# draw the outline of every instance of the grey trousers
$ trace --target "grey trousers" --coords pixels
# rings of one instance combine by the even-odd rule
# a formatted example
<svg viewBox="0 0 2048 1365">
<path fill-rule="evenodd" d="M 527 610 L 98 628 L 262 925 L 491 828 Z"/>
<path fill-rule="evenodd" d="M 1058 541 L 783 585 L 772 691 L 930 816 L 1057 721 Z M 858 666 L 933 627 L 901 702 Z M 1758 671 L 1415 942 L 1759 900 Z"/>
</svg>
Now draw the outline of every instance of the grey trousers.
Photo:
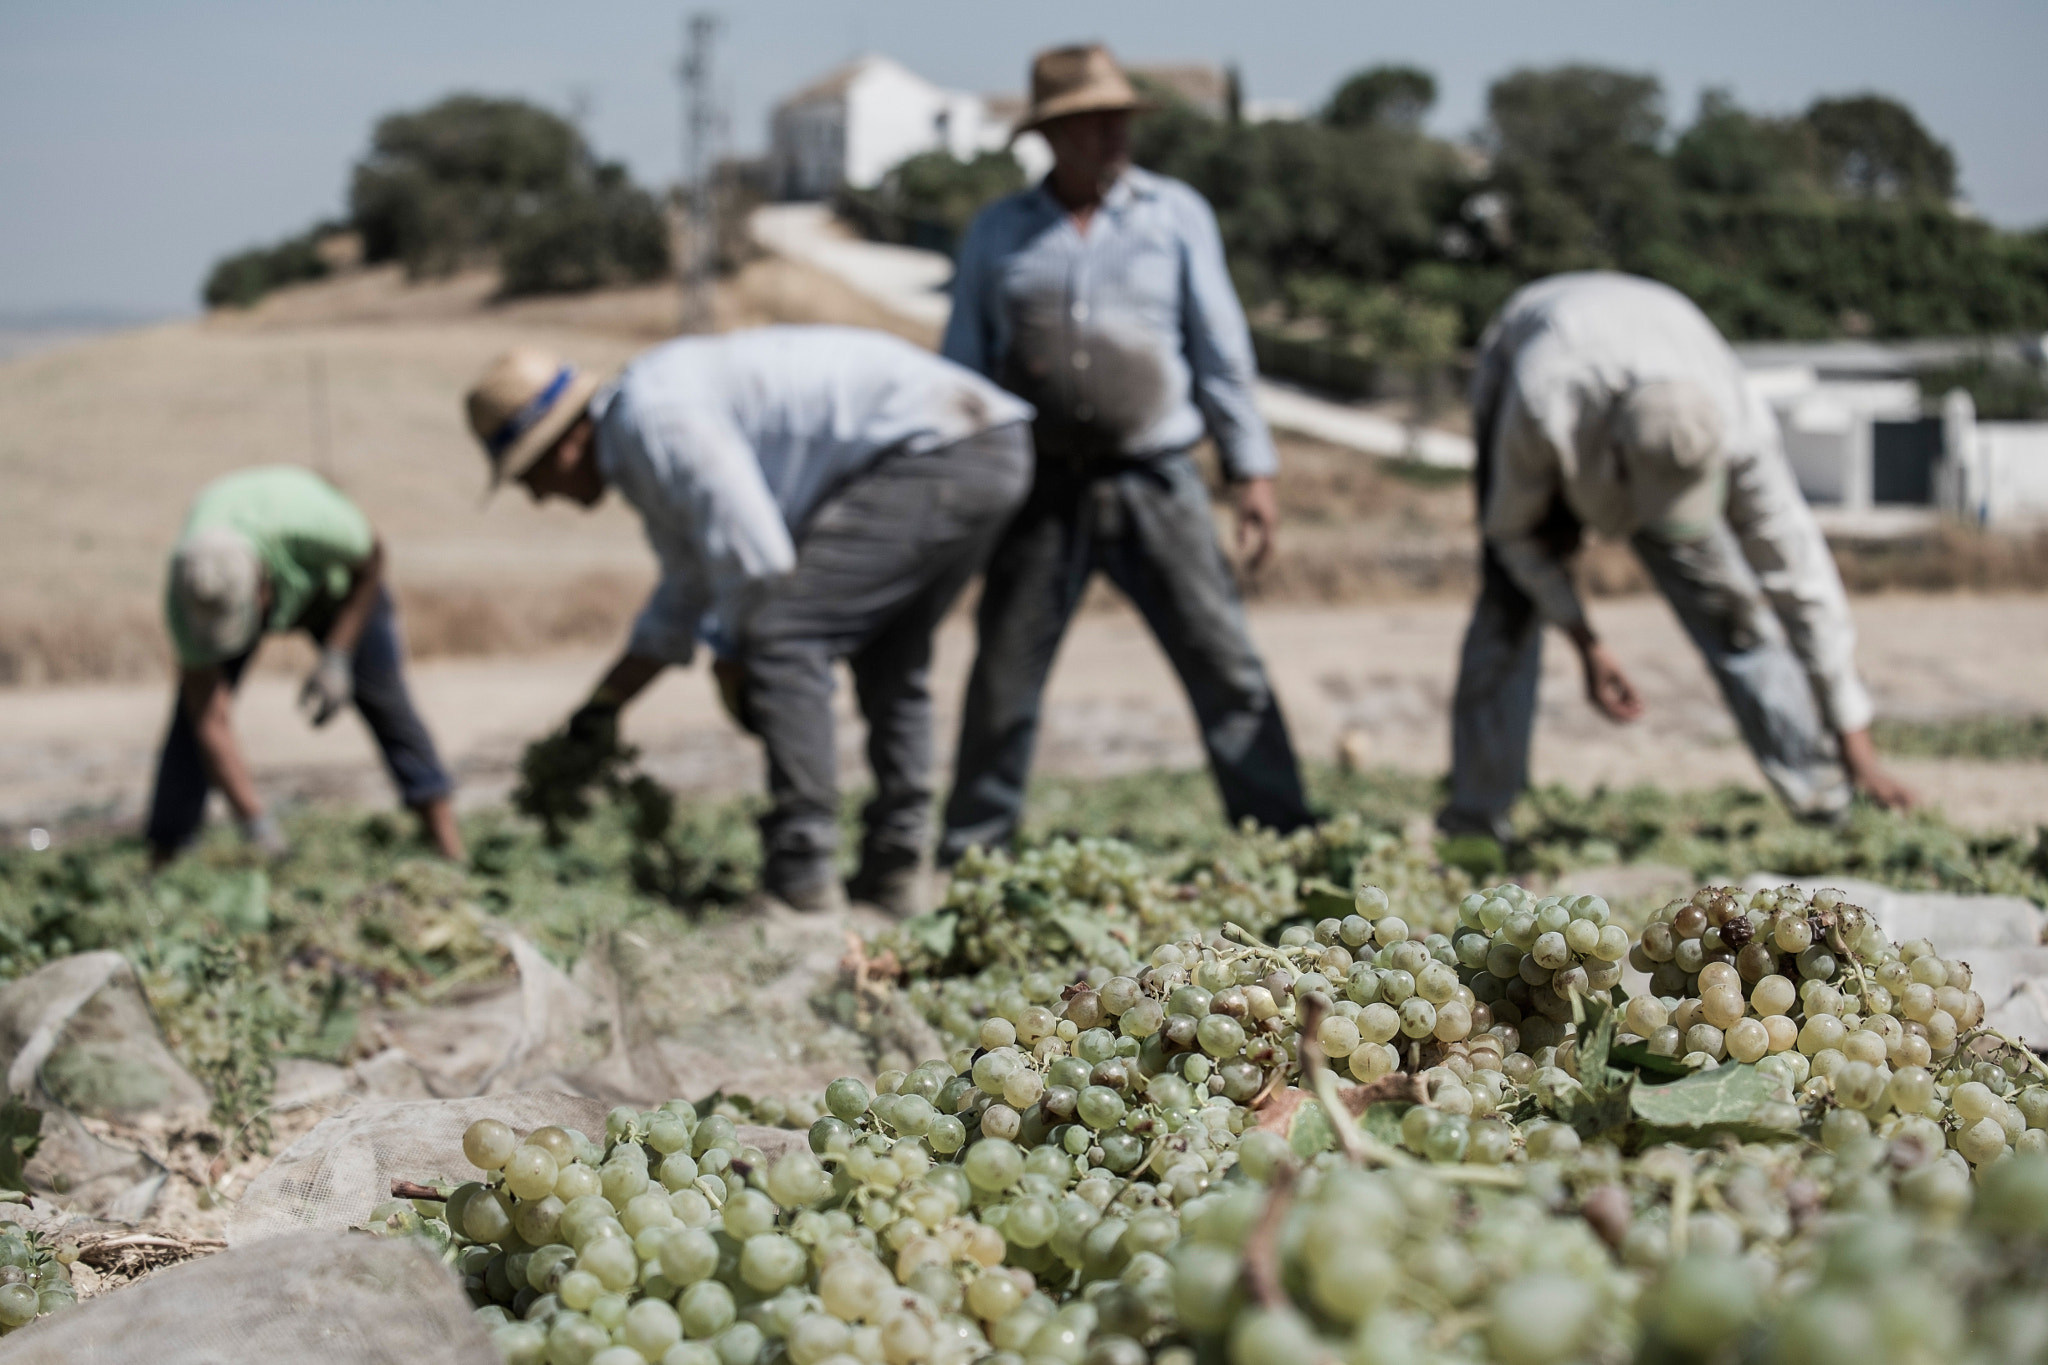
<svg viewBox="0 0 2048 1365">
<path fill-rule="evenodd" d="M 929 679 L 933 631 L 986 556 L 1027 491 L 1031 472 L 1029 427 L 1020 423 L 998 428 L 929 453 L 888 457 L 825 502 L 800 533 L 796 566 L 749 615 L 741 641 L 744 721 L 764 741 L 771 808 L 761 822 L 765 886 L 772 891 L 810 890 L 836 876 L 838 791 L 832 702 L 835 660 L 848 660 L 869 734 L 867 752 L 876 790 L 864 813 L 863 861 L 917 858 L 928 842 L 933 797 L 932 708 Z"/>
<path fill-rule="evenodd" d="M 1665 542 L 1639 533 L 1630 542 L 1710 668 L 1746 743 L 1772 787 L 1796 816 L 1821 821 L 1841 818 L 1852 796 L 1836 737 L 1822 716 L 1808 677 L 1742 555 L 1734 533 L 1724 523 L 1712 537 L 1696 542 Z M 1448 833 L 1486 832 L 1505 842 L 1511 837 L 1510 809 L 1525 787 L 1540 673 L 1543 627 L 1534 604 L 1489 556 L 1479 598 L 1464 641 L 1453 707 L 1453 754 L 1450 801 L 1438 823 Z"/>
<path fill-rule="evenodd" d="M 1193 706 L 1212 771 L 1232 823 L 1248 817 L 1284 832 L 1311 822 L 1284 719 L 1248 630 L 1235 583 L 1216 540 L 1208 492 L 1192 459 L 1183 452 L 1150 460 L 1078 466 L 1042 455 L 1032 493 L 989 560 L 978 615 L 979 647 L 964 708 L 954 787 L 948 800 L 939 859 L 948 865 L 972 846 L 997 846 L 1011 839 L 1019 823 L 1040 716 L 1042 692 L 1060 641 L 1094 571 L 1101 570 L 1133 601 L 1174 666 Z"/>
</svg>

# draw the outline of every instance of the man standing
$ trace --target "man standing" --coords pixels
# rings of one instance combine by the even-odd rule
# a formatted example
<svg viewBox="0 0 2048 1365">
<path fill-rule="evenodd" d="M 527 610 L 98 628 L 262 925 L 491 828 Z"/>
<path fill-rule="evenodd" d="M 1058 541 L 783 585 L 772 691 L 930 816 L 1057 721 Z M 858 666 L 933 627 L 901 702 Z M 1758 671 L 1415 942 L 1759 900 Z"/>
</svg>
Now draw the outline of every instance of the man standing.
<svg viewBox="0 0 2048 1365">
<path fill-rule="evenodd" d="M 727 708 L 764 743 L 772 808 L 762 820 L 764 890 L 801 910 L 834 910 L 843 899 L 836 869 L 838 799 L 831 699 L 834 661 L 848 660 L 869 731 L 868 756 L 876 784 L 851 895 L 901 915 L 920 909 L 919 870 L 932 806 L 929 669 L 933 631 L 1024 495 L 1030 475 L 1029 407 L 968 371 L 883 333 L 836 327 L 778 327 L 673 341 L 642 355 L 609 387 L 535 351 L 516 351 L 495 362 L 468 396 L 469 419 L 491 462 L 493 483 L 518 480 L 536 501 L 559 497 L 589 507 L 614 486 L 641 516 L 662 573 L 622 655 L 571 722 L 571 733 L 610 734 L 620 710 L 668 665 L 690 663 L 697 639 L 709 644 Z"/>
<path fill-rule="evenodd" d="M 1039 130 L 1053 149 L 1055 165 L 1042 185 L 993 204 L 975 220 L 961 249 L 943 352 L 1036 405 L 1037 472 L 1031 495 L 990 558 L 978 614 L 979 650 L 967 693 L 954 788 L 946 808 L 941 861 L 1011 838 L 1020 818 L 1046 678 L 1059 642 L 1093 572 L 1104 570 L 1141 612 L 1183 680 L 1229 817 L 1289 830 L 1310 821 L 1287 731 L 1213 528 L 1207 491 L 1189 452 L 1206 432 L 1215 438 L 1237 499 L 1240 555 L 1254 569 L 1270 554 L 1278 515 L 1271 484 L 1278 460 L 1253 400 L 1254 363 L 1246 323 L 1228 274 L 1211 208 L 1191 187 L 1131 166 L 1128 130 L 1140 99 L 1109 53 L 1097 46 L 1043 52 L 1032 65 L 1032 107 L 1017 131 Z"/>
<path fill-rule="evenodd" d="M 1593 631 L 1568 571 L 1584 525 L 1630 542 L 1704 657 L 1767 779 L 1795 814 L 1821 821 L 1840 819 L 1857 789 L 1886 807 L 1910 806 L 1912 795 L 1880 769 L 1868 730 L 1874 710 L 1854 664 L 1854 631 L 1843 586 L 1821 532 L 1793 479 L 1772 413 L 1747 387 L 1740 362 L 1703 314 L 1680 293 L 1652 281 L 1611 273 L 1581 273 L 1537 281 L 1511 298 L 1482 340 L 1472 391 L 1483 548 L 1483 587 L 1465 640 L 1454 704 L 1452 794 L 1439 823 L 1448 832 L 1511 837 L 1508 811 L 1525 786 L 1545 621 L 1565 631 L 1579 651 L 1588 698 L 1611 721 L 1635 721 L 1646 709 L 1630 679 Z"/>
<path fill-rule="evenodd" d="M 302 467 L 253 468 L 218 479 L 196 498 L 170 562 L 165 615 L 180 669 L 179 694 L 161 758 L 145 837 L 161 866 L 198 834 L 210 785 L 220 786 L 249 841 L 269 855 L 285 852 L 284 836 L 258 796 L 230 725 L 231 696 L 264 634 L 306 629 L 321 647 L 320 661 L 303 686 L 300 702 L 314 726 L 323 726 L 351 701 L 369 725 L 400 795 L 443 856 L 459 861 L 465 855 L 450 800 L 453 786 L 405 689 L 394 610 L 383 580 L 383 551 L 363 513 L 333 487 Z"/>
</svg>

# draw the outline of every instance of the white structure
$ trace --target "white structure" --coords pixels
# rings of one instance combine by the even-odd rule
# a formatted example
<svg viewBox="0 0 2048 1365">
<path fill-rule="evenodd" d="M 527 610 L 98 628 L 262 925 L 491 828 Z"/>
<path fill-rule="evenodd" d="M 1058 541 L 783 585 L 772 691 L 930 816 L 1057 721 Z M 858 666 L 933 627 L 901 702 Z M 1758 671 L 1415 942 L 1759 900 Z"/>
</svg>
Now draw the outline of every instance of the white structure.
<svg viewBox="0 0 2048 1365">
<path fill-rule="evenodd" d="M 771 117 L 770 162 L 775 193 L 786 199 L 825 199 L 843 184 L 862 189 L 874 187 L 893 166 L 918 153 L 943 149 L 962 161 L 1006 145 L 1011 123 L 981 95 L 944 89 L 889 58 L 869 55 L 845 65 L 778 104 Z"/>
<path fill-rule="evenodd" d="M 1996 526 L 2048 518 L 2048 423 L 1978 422 L 1969 394 L 1957 389 L 1948 395 L 1943 405 L 1944 442 L 1947 454 L 1937 483 L 1940 506 L 1979 524 Z"/>
<path fill-rule="evenodd" d="M 1892 425 L 1921 421 L 1921 396 L 1918 384 L 1909 379 L 1824 380 L 1810 366 L 1780 365 L 1749 371 L 1750 386 L 1766 400 L 1779 420 L 1785 451 L 1803 494 L 1811 504 L 1861 511 L 1881 502 L 1927 502 L 1932 495 L 1900 499 L 1878 476 L 1880 431 L 1885 431 L 1888 456 Z"/>
</svg>

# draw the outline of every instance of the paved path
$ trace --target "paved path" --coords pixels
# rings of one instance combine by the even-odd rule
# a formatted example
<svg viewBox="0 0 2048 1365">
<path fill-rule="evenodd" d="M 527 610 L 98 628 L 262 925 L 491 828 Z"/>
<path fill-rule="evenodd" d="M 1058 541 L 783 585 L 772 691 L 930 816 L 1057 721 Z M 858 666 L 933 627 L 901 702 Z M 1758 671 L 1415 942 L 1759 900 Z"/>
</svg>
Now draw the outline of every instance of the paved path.
<svg viewBox="0 0 2048 1365">
<path fill-rule="evenodd" d="M 1358 732 L 1367 763 L 1430 774 L 1443 772 L 1448 754 L 1448 706 L 1465 609 L 1454 602 L 1256 610 L 1252 620 L 1303 754 L 1331 758 L 1346 731 Z M 1644 598 L 1594 604 L 1596 619 L 1644 688 L 1652 713 L 1635 727 L 1608 726 L 1583 703 L 1568 649 L 1548 649 L 1534 768 L 1538 781 L 1562 780 L 1578 788 L 1651 782 L 1673 788 L 1760 781 L 1701 665 L 1660 600 Z M 10 691 L 0 697 L 0 829 L 19 839 L 30 825 L 136 820 L 169 705 L 168 686 L 121 685 Z M 1991 711 L 2048 712 L 2048 611 L 2025 597 L 1901 596 L 1861 601 L 1862 661 L 1885 712 L 1919 719 Z M 1081 776 L 1198 765 L 1202 759 L 1183 697 L 1157 648 L 1132 614 L 1116 608 L 1078 619 L 1055 668 L 1041 750 L 1043 769 Z M 503 799 L 521 745 L 559 721 L 603 668 L 603 652 L 579 651 L 529 658 L 427 662 L 413 672 L 420 704 L 472 803 Z M 261 785 L 278 797 L 387 804 L 390 794 L 364 731 L 350 719 L 313 732 L 291 710 L 298 672 L 276 667 L 251 678 L 235 716 Z M 690 793 L 758 790 L 758 750 L 726 722 L 701 671 L 669 675 L 630 714 L 626 731 L 663 779 Z M 2029 829 L 2048 814 L 2048 764 L 1901 763 L 1902 773 L 1957 820 L 1976 827 Z M 949 754 L 972 643 L 970 625 L 956 618 L 942 631 L 936 673 L 942 752 Z M 857 725 L 842 727 L 843 764 L 850 784 L 864 779 Z"/>
</svg>

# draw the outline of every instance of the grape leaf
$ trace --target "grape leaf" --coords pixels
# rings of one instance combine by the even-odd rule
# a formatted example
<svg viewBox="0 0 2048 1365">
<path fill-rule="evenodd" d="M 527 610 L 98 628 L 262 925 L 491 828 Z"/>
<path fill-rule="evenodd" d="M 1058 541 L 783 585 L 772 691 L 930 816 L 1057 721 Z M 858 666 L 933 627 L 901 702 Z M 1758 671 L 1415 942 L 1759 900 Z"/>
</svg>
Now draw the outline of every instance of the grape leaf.
<svg viewBox="0 0 2048 1365">
<path fill-rule="evenodd" d="M 0 1188 L 19 1191 L 25 1189 L 24 1165 L 39 1149 L 42 1112 L 23 1103 L 20 1098 L 10 1096 L 0 1108 Z"/>
<path fill-rule="evenodd" d="M 1103 916 L 1098 912 L 1080 912 L 1063 910 L 1048 914 L 1047 919 L 1065 933 L 1083 959 L 1090 962 L 1106 960 L 1112 950 L 1121 946 Z"/>
<path fill-rule="evenodd" d="M 1342 918 L 1356 913 L 1356 900 L 1352 893 L 1323 878 L 1313 878 L 1300 885 L 1300 915 L 1315 919 L 1330 918 Z"/>
<path fill-rule="evenodd" d="M 1630 1100 L 1635 1117 L 1648 1124 L 1665 1129 L 1701 1129 L 1747 1125 L 1760 1105 L 1779 1098 L 1781 1083 L 1749 1064 L 1730 1063 L 1664 1085 L 1636 1087 Z"/>
<path fill-rule="evenodd" d="M 1577 1071 L 1582 1092 L 1568 1096 L 1559 1106 L 1558 1115 L 1584 1137 L 1596 1137 L 1629 1122 L 1634 1075 L 1608 1065 L 1621 1014 L 1607 997 L 1597 996 L 1577 996 L 1574 1006 L 1579 1028 Z"/>
<path fill-rule="evenodd" d="M 1608 1050 L 1610 1063 L 1632 1068 L 1636 1071 L 1667 1079 L 1677 1079 L 1694 1074 L 1693 1069 L 1686 1066 L 1676 1058 L 1651 1052 L 1646 1042 L 1617 1044 Z"/>
<path fill-rule="evenodd" d="M 1334 1148 L 1337 1144 L 1337 1138 L 1328 1118 L 1315 1100 L 1309 1099 L 1301 1103 L 1294 1116 L 1287 1135 L 1290 1148 L 1301 1160 L 1306 1160 L 1320 1152 Z"/>
<path fill-rule="evenodd" d="M 946 911 L 939 911 L 916 916 L 902 922 L 901 929 L 906 936 L 941 963 L 951 958 L 955 947 L 958 914 Z"/>
</svg>

